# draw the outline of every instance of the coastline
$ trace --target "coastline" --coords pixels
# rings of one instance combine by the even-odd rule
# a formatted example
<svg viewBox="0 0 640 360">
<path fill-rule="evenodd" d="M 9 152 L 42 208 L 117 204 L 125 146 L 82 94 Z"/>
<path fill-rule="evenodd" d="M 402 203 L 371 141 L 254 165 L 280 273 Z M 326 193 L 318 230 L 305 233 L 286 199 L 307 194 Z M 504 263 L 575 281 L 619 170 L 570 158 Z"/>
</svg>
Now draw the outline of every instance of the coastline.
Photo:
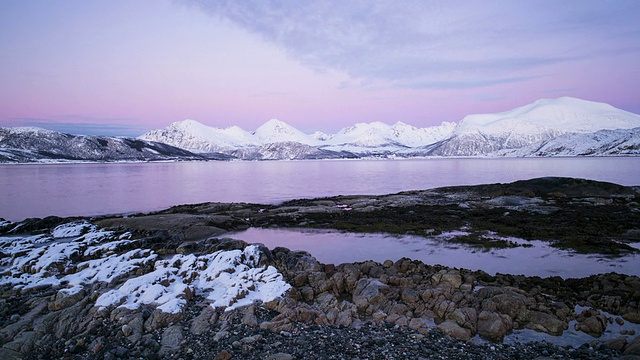
<svg viewBox="0 0 640 360">
<path fill-rule="evenodd" d="M 124 358 L 214 357 L 239 359 L 256 357 L 297 358 L 311 354 L 319 358 L 435 358 L 439 356 L 502 359 L 551 357 L 578 358 L 608 358 L 625 355 L 638 355 L 640 277 L 611 273 L 576 279 L 530 277 L 444 267 L 405 258 L 380 262 L 368 261 L 335 265 L 320 263 L 309 253 L 279 248 L 269 249 L 226 238 L 231 231 L 256 226 L 335 228 L 345 225 L 368 228 L 377 223 L 391 233 L 415 231 L 422 220 L 408 216 L 425 213 L 435 220 L 443 210 L 442 223 L 431 221 L 429 228 L 444 232 L 447 226 L 457 226 L 455 210 L 481 209 L 483 214 L 499 214 L 502 220 L 507 205 L 510 213 L 522 212 L 533 224 L 538 213 L 564 222 L 562 212 L 589 211 L 616 212 L 618 218 L 597 224 L 612 238 L 617 228 L 616 242 L 587 246 L 573 240 L 561 245 L 576 250 L 623 255 L 630 250 L 617 238 L 629 230 L 617 225 L 627 223 L 623 209 L 637 215 L 637 191 L 631 188 L 585 180 L 548 178 L 515 183 L 438 189 L 381 196 L 355 196 L 291 201 L 278 205 L 208 203 L 175 207 L 155 213 L 123 217 L 29 219 L 21 223 L 0 223 L 3 273 L 0 312 L 2 355 L 8 358 L 39 358 L 67 356 L 78 359 L 99 357 Z M 274 268 L 278 275 L 259 275 L 230 298 L 231 304 L 258 296 L 261 300 L 229 310 L 230 304 L 214 307 L 209 295 L 216 291 L 195 280 L 218 263 L 213 258 L 245 253 L 214 278 L 253 273 Z M 151 288 L 144 288 L 137 299 L 118 294 L 111 303 L 104 303 L 106 295 L 168 266 L 176 268 L 150 283 L 164 295 L 140 303 Z M 543 342 L 522 343 L 529 331 L 562 339 L 572 333 L 587 334 L 588 342 L 559 346 Z M 281 293 L 259 289 L 281 279 Z M 200 259 L 198 268 L 184 268 L 190 259 Z M 113 269 L 103 278 L 92 272 Z M 479 218 L 471 227 L 488 223 L 486 218 Z M 503 224 L 498 231 L 514 231 Z M 383 211 L 392 207 L 394 215 Z"/>
</svg>

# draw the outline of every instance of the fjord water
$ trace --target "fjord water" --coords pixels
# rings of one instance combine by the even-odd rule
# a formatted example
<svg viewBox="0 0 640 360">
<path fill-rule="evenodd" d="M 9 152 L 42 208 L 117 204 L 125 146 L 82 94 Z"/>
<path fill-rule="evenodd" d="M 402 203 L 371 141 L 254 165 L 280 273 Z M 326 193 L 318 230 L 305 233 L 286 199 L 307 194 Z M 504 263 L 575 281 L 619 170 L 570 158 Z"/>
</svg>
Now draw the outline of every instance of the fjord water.
<svg viewBox="0 0 640 360">
<path fill-rule="evenodd" d="M 624 185 L 640 185 L 640 157 L 608 157 L 604 158 L 496 158 L 365 160 L 271 161 L 251 162 L 182 162 L 158 163 L 60 164 L 0 165 L 0 217 L 12 221 L 19 221 L 29 217 L 60 216 L 84 216 L 154 211 L 175 205 L 208 202 L 234 202 L 275 203 L 291 199 L 356 194 L 382 194 L 447 186 L 507 182 L 545 176 L 566 176 L 613 182 Z"/>
</svg>

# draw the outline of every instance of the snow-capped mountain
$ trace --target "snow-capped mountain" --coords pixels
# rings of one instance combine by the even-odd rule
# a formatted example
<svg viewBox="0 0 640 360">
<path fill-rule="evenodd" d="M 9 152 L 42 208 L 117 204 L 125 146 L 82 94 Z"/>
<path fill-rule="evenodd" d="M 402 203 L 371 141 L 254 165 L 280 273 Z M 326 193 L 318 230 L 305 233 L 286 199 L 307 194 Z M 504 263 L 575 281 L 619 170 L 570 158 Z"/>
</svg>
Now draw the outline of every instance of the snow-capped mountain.
<svg viewBox="0 0 640 360">
<path fill-rule="evenodd" d="M 237 126 L 228 127 L 224 129 L 207 126 L 196 121 L 188 119 L 183 121 L 175 122 L 164 129 L 151 130 L 138 138 L 143 140 L 160 142 L 192 151 L 205 153 L 232 150 L 243 147 L 259 146 L 261 143 L 253 134 L 244 130 Z"/>
<path fill-rule="evenodd" d="M 354 154 L 367 155 L 387 154 L 406 148 L 426 145 L 448 138 L 457 124 L 445 123 L 439 126 L 424 128 L 418 128 L 399 122 L 393 125 L 388 125 L 380 122 L 360 123 L 343 129 L 334 135 L 317 132 L 309 135 L 280 120 L 272 119 L 253 132 L 249 132 L 236 127 L 224 129 L 206 126 L 193 120 L 186 120 L 174 123 L 164 129 L 152 130 L 141 136 L 140 139 L 161 142 L 199 153 L 218 151 L 244 159 L 270 159 L 277 158 L 270 149 L 276 148 L 271 144 L 282 144 L 277 147 L 282 155 L 282 159 L 316 158 L 320 154 L 329 158 L 340 157 L 354 157 Z M 301 152 L 294 155 L 295 150 L 283 151 L 285 146 L 294 147 Z M 323 151 L 311 153 L 309 147 L 315 147 Z"/>
<path fill-rule="evenodd" d="M 132 138 L 123 138 L 96 136 L 83 136 L 67 134 L 33 127 L 17 127 L 13 128 L 0 128 L 0 163 L 7 162 L 96 161 L 144 161 L 167 160 L 204 160 L 208 158 L 169 145 Z M 209 158 L 227 159 L 229 156 L 220 155 L 216 157 L 212 156 Z"/>
<path fill-rule="evenodd" d="M 268 144 L 284 142 L 294 142 L 309 145 L 319 145 L 320 141 L 288 124 L 282 121 L 275 119 L 271 119 L 256 130 L 253 134 L 256 140 L 262 144 Z"/>
<path fill-rule="evenodd" d="M 566 133 L 592 133 L 600 130 L 627 129 L 640 127 L 640 115 L 635 114 L 618 109 L 608 104 L 588 101 L 569 97 L 564 97 L 556 99 L 542 99 L 530 104 L 511 110 L 495 114 L 470 115 L 465 117 L 456 127 L 451 137 L 431 147 L 429 155 L 442 156 L 472 156 L 485 154 L 504 149 L 512 149 L 530 145 L 543 140 L 551 139 Z"/>
<path fill-rule="evenodd" d="M 501 151 L 496 154 L 497 156 L 520 157 L 542 157 L 565 156 L 635 156 L 640 155 L 640 127 L 631 129 L 603 130 L 592 133 L 570 133 L 559 136 L 555 138 L 541 141 L 535 144 L 516 149 Z"/>
<path fill-rule="evenodd" d="M 335 146 L 345 146 L 371 148 L 395 146 L 402 147 L 412 147 L 423 146 L 437 142 L 450 137 L 456 125 L 457 124 L 445 122 L 440 125 L 426 128 L 417 128 L 399 121 L 393 125 L 388 125 L 381 122 L 373 122 L 371 123 L 359 123 L 353 126 L 345 128 L 329 138 L 324 142 L 328 145 Z"/>
<path fill-rule="evenodd" d="M 163 129 L 151 130 L 137 139 L 71 135 L 35 128 L 0 128 L 0 162 L 28 162 L 48 159 L 106 161 L 130 160 L 193 159 L 236 159 L 249 160 L 354 158 L 365 157 L 482 156 L 577 156 L 638 155 L 638 129 L 640 125 L 640 115 L 621 110 L 607 104 L 565 97 L 556 99 L 543 99 L 515 109 L 495 114 L 468 115 L 459 124 L 446 122 L 436 126 L 419 128 L 400 122 L 390 125 L 380 122 L 358 123 L 333 134 L 318 132 L 307 134 L 282 121 L 273 118 L 251 133 L 237 126 L 222 128 L 211 127 L 192 120 L 177 121 Z"/>
</svg>

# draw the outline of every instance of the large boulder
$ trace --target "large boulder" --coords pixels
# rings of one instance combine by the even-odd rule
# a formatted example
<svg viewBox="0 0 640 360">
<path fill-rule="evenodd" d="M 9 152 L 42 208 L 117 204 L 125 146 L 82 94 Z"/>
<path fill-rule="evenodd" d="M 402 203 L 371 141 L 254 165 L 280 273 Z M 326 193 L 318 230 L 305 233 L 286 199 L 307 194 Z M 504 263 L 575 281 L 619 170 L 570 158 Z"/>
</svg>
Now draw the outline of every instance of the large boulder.
<svg viewBox="0 0 640 360">
<path fill-rule="evenodd" d="M 491 341 L 495 341 L 497 342 L 502 341 L 506 334 L 512 330 L 512 322 L 510 317 L 506 315 L 487 311 L 482 311 L 478 317 L 477 331 L 480 336 Z"/>
<path fill-rule="evenodd" d="M 568 324 L 565 322 L 550 314 L 538 311 L 533 311 L 529 313 L 528 320 L 530 321 L 526 324 L 526 328 L 527 328 L 557 336 L 562 335 L 563 331 L 568 328 Z"/>
</svg>

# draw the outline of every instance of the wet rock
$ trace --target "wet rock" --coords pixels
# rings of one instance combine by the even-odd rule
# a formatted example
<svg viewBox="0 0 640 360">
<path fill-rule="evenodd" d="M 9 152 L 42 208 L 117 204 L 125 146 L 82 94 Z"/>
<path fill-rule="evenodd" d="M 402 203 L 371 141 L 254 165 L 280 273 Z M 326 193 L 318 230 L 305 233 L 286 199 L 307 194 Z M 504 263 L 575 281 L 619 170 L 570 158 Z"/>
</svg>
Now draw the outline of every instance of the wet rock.
<svg viewBox="0 0 640 360">
<path fill-rule="evenodd" d="M 603 347 L 614 350 L 620 351 L 624 350 L 623 349 L 627 344 L 627 340 L 625 336 L 619 336 L 621 337 L 611 339 L 603 340 L 597 340 L 590 343 L 594 347 Z"/>
<path fill-rule="evenodd" d="M 529 321 L 526 325 L 527 328 L 546 333 L 553 335 L 562 335 L 563 331 L 568 328 L 568 324 L 565 322 L 550 314 L 538 311 L 533 311 L 529 313 L 528 318 Z"/>
<path fill-rule="evenodd" d="M 640 324 L 640 312 L 636 311 L 631 311 L 622 315 L 622 317 L 623 319 L 636 324 Z"/>
<path fill-rule="evenodd" d="M 575 326 L 575 330 L 584 332 L 595 337 L 598 337 L 602 335 L 606 329 L 607 325 L 607 318 L 597 310 L 589 309 L 584 311 L 575 319 L 579 322 Z"/>
<path fill-rule="evenodd" d="M 638 336 L 631 340 L 624 349 L 623 354 L 626 355 L 633 355 L 640 356 L 640 336 Z"/>
</svg>

